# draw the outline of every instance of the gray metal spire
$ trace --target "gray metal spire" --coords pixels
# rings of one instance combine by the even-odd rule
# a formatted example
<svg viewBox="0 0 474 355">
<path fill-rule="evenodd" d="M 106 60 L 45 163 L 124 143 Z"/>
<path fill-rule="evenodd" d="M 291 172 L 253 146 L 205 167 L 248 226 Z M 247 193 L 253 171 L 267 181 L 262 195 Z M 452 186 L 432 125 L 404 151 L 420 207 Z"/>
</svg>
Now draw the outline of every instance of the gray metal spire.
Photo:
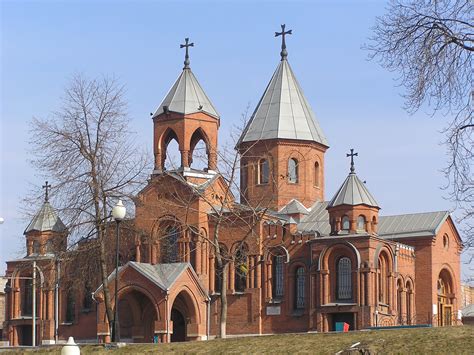
<svg viewBox="0 0 474 355">
<path fill-rule="evenodd" d="M 288 53 L 286 49 L 285 35 L 290 34 L 292 34 L 292 30 L 285 31 L 285 24 L 282 24 L 281 27 L 281 32 L 275 32 L 275 37 L 282 36 L 282 42 L 280 56 L 281 54 L 281 61 L 286 60 Z"/>
<path fill-rule="evenodd" d="M 185 38 L 185 44 L 180 44 L 180 48 L 185 48 L 185 55 L 184 68 L 182 69 L 189 69 L 190 67 L 189 51 L 188 50 L 189 47 L 194 47 L 194 43 L 189 43 L 189 38 Z"/>
<path fill-rule="evenodd" d="M 358 156 L 358 153 L 354 153 L 354 149 L 350 149 L 351 153 L 345 155 L 351 158 L 351 166 L 350 173 L 327 206 L 329 207 L 333 207 L 341 205 L 358 205 L 362 204 L 378 208 L 380 208 L 374 198 L 368 190 L 364 182 L 363 182 L 356 176 L 354 165 L 354 156 Z"/>
<path fill-rule="evenodd" d="M 239 140 L 239 144 L 246 142 L 274 139 L 286 139 L 312 141 L 328 146 L 327 140 L 292 70 L 288 61 L 283 56 L 271 79 L 257 106 Z"/>
<path fill-rule="evenodd" d="M 40 232 L 51 231 L 60 233 L 66 231 L 66 227 L 60 218 L 57 213 L 51 205 L 46 199 L 41 208 L 38 212 L 33 218 L 23 233 L 26 234 L 32 231 L 36 231 Z M 46 189 L 51 186 L 46 183 Z M 46 196 L 47 199 L 47 193 Z"/>
<path fill-rule="evenodd" d="M 200 112 L 206 113 L 216 118 L 219 118 L 219 114 L 199 83 L 197 79 L 190 68 L 190 64 L 188 48 L 190 47 L 194 47 L 194 43 L 189 43 L 189 38 L 185 38 L 185 44 L 181 44 L 179 48 L 185 48 L 186 50 L 184 65 L 183 70 L 174 84 L 152 116 L 154 118 L 163 113 L 174 112 L 184 114 L 190 114 Z"/>
</svg>

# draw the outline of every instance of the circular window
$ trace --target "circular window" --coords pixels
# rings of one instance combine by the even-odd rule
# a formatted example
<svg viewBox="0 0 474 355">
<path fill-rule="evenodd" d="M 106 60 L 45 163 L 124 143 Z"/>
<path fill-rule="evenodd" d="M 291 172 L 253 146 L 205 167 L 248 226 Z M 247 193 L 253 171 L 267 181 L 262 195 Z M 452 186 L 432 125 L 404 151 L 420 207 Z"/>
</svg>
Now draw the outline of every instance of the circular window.
<svg viewBox="0 0 474 355">
<path fill-rule="evenodd" d="M 446 233 L 443 237 L 443 245 L 445 249 L 448 249 L 449 245 L 449 238 L 447 234 Z"/>
</svg>

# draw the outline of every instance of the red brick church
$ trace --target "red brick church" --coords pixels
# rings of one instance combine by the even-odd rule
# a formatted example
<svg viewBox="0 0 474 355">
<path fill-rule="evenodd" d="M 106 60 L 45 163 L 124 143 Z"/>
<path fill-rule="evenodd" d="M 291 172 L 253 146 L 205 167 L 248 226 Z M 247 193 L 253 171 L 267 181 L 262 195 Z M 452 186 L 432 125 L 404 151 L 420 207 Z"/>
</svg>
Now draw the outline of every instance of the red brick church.
<svg viewBox="0 0 474 355">
<path fill-rule="evenodd" d="M 460 298 L 460 256 L 462 241 L 448 212 L 442 211 L 390 216 L 380 216 L 381 207 L 359 176 L 354 159 L 357 154 L 350 150 L 347 177 L 342 176 L 338 191 L 325 191 L 325 154 L 329 144 L 299 84 L 287 58 L 285 35 L 292 33 L 282 28 L 281 59 L 236 146 L 241 163 L 235 171 L 241 180 L 237 190 L 220 171 L 222 161 L 218 149 L 219 114 L 190 68 L 187 40 L 185 65 L 177 80 L 152 116 L 153 123 L 155 167 L 146 186 L 136 198 L 133 255 L 120 266 L 118 296 L 112 299 L 115 308 L 118 298 L 121 341 L 131 342 L 162 342 L 210 339 L 219 335 L 220 293 L 225 281 L 228 303 L 227 332 L 229 336 L 336 330 L 344 322 L 353 330 L 375 327 L 421 325 L 442 326 L 457 323 Z M 7 304 L 3 338 L 14 345 L 31 343 L 32 286 L 24 267 L 36 260 L 42 283 L 36 288 L 37 316 L 36 337 L 38 343 L 53 343 L 56 334 L 60 340 L 72 335 L 79 341 L 110 341 L 109 325 L 106 320 L 102 286 L 98 284 L 85 291 L 71 294 L 55 287 L 56 268 L 54 262 L 54 246 L 66 247 L 68 231 L 47 199 L 25 231 L 28 254 L 22 259 L 8 262 Z M 180 155 L 180 167 L 166 170 L 167 147 L 173 139 L 178 143 Z M 194 150 L 199 142 L 204 142 L 208 160 L 207 169 L 193 168 Z M 220 268 L 216 259 L 218 247 L 226 267 Z M 83 302 L 84 295 L 92 292 L 94 302 Z M 114 276 L 111 272 L 109 285 L 112 296 Z"/>
</svg>

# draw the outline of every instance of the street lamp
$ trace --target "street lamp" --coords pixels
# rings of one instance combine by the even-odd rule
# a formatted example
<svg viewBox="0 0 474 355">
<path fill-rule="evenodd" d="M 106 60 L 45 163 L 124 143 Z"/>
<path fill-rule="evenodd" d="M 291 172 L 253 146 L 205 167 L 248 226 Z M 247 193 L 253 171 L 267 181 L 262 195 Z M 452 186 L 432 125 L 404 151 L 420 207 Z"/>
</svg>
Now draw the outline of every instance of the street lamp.
<svg viewBox="0 0 474 355">
<path fill-rule="evenodd" d="M 115 309 L 113 331 L 112 338 L 112 342 L 120 342 L 120 332 L 118 314 L 118 279 L 119 257 L 119 226 L 120 222 L 124 219 L 126 213 L 126 209 L 121 200 L 119 200 L 112 210 L 112 215 L 116 223 L 116 249 L 115 272 Z"/>
<path fill-rule="evenodd" d="M 4 218 L 2 217 L 0 217 L 0 224 L 3 224 L 4 222 Z"/>
</svg>

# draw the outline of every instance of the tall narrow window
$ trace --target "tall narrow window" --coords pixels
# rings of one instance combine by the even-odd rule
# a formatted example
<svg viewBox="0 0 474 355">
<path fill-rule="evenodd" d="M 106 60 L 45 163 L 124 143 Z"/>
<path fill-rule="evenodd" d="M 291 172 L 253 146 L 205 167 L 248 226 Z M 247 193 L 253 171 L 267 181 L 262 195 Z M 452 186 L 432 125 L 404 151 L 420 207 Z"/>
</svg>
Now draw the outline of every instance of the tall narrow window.
<svg viewBox="0 0 474 355">
<path fill-rule="evenodd" d="M 388 285 L 389 281 L 388 274 L 388 261 L 384 253 L 379 258 L 379 302 L 383 303 L 384 304 L 388 304 Z"/>
<path fill-rule="evenodd" d="M 28 279 L 24 279 L 21 283 L 23 287 L 24 288 L 20 289 L 22 295 L 21 300 L 21 312 L 22 316 L 31 316 L 32 312 L 32 294 L 33 296 L 32 289 L 32 279 L 30 278 L 26 278 Z"/>
<path fill-rule="evenodd" d="M 363 215 L 359 215 L 357 221 L 357 230 L 361 230 L 359 231 L 365 230 L 366 219 L 365 218 Z"/>
<path fill-rule="evenodd" d="M 235 263 L 235 291 L 240 292 L 244 292 L 246 288 L 246 284 L 248 271 L 247 260 L 247 254 L 245 249 L 241 248 L 236 252 Z"/>
<path fill-rule="evenodd" d="M 87 311 L 91 309 L 92 309 L 92 300 L 93 302 L 92 295 L 92 291 L 93 291 L 91 286 L 90 281 L 86 281 L 84 289 L 83 301 L 83 305 L 82 306 L 83 310 Z"/>
<path fill-rule="evenodd" d="M 397 305 L 398 321 L 400 325 L 404 325 L 405 323 L 402 314 L 402 297 L 403 287 L 402 282 L 403 281 L 399 280 L 397 282 Z"/>
<path fill-rule="evenodd" d="M 273 265 L 274 269 L 273 274 L 273 296 L 278 299 L 282 298 L 284 293 L 284 288 L 283 284 L 284 280 L 284 256 L 282 255 L 277 255 L 273 257 Z"/>
<path fill-rule="evenodd" d="M 352 299 L 352 270 L 351 262 L 350 258 L 346 257 L 341 257 L 337 263 L 337 274 L 336 272 L 337 280 L 337 291 L 336 298 L 339 300 L 347 300 Z"/>
<path fill-rule="evenodd" d="M 342 221 L 342 229 L 348 231 L 350 228 L 350 221 L 348 216 L 343 216 Z"/>
<path fill-rule="evenodd" d="M 316 187 L 320 187 L 320 167 L 319 162 L 315 162 L 314 173 L 314 186 Z"/>
<path fill-rule="evenodd" d="M 65 322 L 70 323 L 74 322 L 75 318 L 75 295 L 73 291 L 69 290 L 67 293 L 66 312 L 66 317 Z"/>
<path fill-rule="evenodd" d="M 298 161 L 294 158 L 290 158 L 288 162 L 288 181 L 291 183 L 298 183 L 298 178 L 299 180 L 298 173 Z"/>
<path fill-rule="evenodd" d="M 267 159 L 260 159 L 258 166 L 258 183 L 261 184 L 267 184 L 269 181 L 269 163 Z"/>
<path fill-rule="evenodd" d="M 179 234 L 179 228 L 175 226 L 171 226 L 167 228 L 161 244 L 163 249 L 161 250 L 162 256 L 162 263 L 173 263 L 179 261 L 178 244 Z"/>
<path fill-rule="evenodd" d="M 406 287 L 407 290 L 406 295 L 406 310 L 407 324 L 412 324 L 411 318 L 412 318 L 411 312 L 412 306 L 412 294 L 411 283 L 409 282 L 407 282 Z"/>
<path fill-rule="evenodd" d="M 305 307 L 305 281 L 304 268 L 299 266 L 296 270 L 295 275 L 295 309 L 304 309 Z"/>
</svg>

